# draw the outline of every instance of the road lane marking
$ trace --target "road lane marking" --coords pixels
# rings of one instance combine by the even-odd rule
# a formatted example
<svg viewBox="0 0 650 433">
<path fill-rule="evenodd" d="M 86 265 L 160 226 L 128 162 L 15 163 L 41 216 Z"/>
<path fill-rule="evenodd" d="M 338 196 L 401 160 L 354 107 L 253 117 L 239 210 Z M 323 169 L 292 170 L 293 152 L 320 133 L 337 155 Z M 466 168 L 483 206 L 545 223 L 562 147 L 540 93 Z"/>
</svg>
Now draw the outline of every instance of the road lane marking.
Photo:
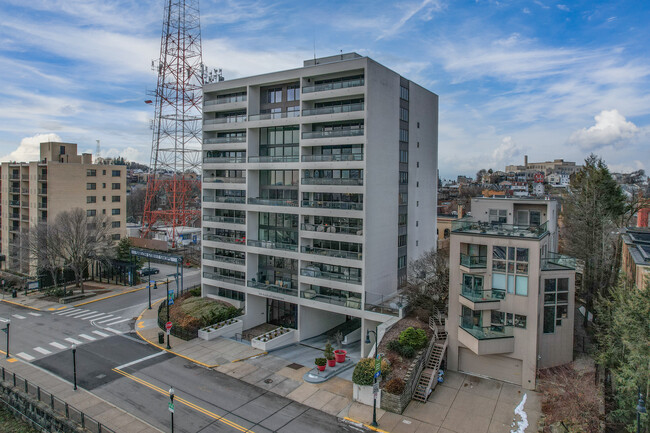
<svg viewBox="0 0 650 433">
<path fill-rule="evenodd" d="M 160 356 L 167 353 L 166 351 L 162 351 L 157 353 L 135 360 L 117 367 L 114 368 L 120 370 L 150 359 Z"/>
<path fill-rule="evenodd" d="M 141 329 L 145 327 L 145 323 L 144 321 L 140 321 L 139 323 L 138 321 L 137 327 Z"/>
<path fill-rule="evenodd" d="M 46 349 L 39 347 L 35 347 L 34 350 L 42 354 L 47 355 L 52 353 L 52 352 Z"/>
<path fill-rule="evenodd" d="M 56 311 L 52 314 L 61 315 L 66 315 L 74 313 L 80 313 L 87 310 L 78 309 L 72 308 L 64 310 Z"/>
<path fill-rule="evenodd" d="M 88 317 L 97 314 L 97 312 L 95 311 L 92 311 L 77 315 L 76 314 L 75 318 L 79 319 Z"/>
<path fill-rule="evenodd" d="M 99 320 L 104 320 L 110 318 L 114 318 L 111 314 L 107 314 L 103 313 L 101 315 L 91 319 L 92 322 L 96 322 Z"/>
<path fill-rule="evenodd" d="M 122 333 L 124 332 L 120 331 L 110 328 L 102 328 L 103 330 L 107 330 L 116 334 L 124 334 Z"/>
<path fill-rule="evenodd" d="M 97 339 L 94 337 L 92 337 L 86 334 L 79 334 L 79 337 L 86 339 L 90 341 L 94 341 Z"/>
<path fill-rule="evenodd" d="M 89 310 L 73 310 L 72 312 L 68 313 L 64 313 L 60 314 L 63 316 L 70 317 L 76 317 L 74 316 L 80 315 L 87 314 L 85 313 Z"/>
<path fill-rule="evenodd" d="M 120 316 L 116 317 L 111 315 L 106 316 L 106 317 L 99 320 L 95 320 L 94 322 L 98 324 L 104 323 L 105 322 L 109 322 L 117 319 Z"/>
<path fill-rule="evenodd" d="M 96 318 L 98 318 L 102 316 L 105 316 L 105 313 L 99 313 L 89 316 L 85 317 L 84 316 L 82 320 L 92 320 Z"/>
<path fill-rule="evenodd" d="M 22 352 L 15 354 L 18 356 L 19 356 L 27 361 L 31 361 L 35 359 L 34 357 L 23 352 Z"/>
<path fill-rule="evenodd" d="M 28 314 L 36 317 L 40 317 L 42 315 L 39 313 L 35 313 L 29 312 Z"/>
<path fill-rule="evenodd" d="M 199 406 L 189 401 L 175 395 L 175 401 L 191 408 L 231 427 L 242 432 L 254 433 L 253 430 L 246 428 L 238 424 Z M 126 377 L 163 395 L 168 396 L 169 394 L 168 390 L 163 389 L 144 380 L 116 368 L 111 371 L 113 371 Z"/>
<path fill-rule="evenodd" d="M 63 350 L 63 349 L 67 349 L 68 347 L 61 344 L 57 342 L 51 342 L 50 345 L 56 348 Z"/>
<path fill-rule="evenodd" d="M 93 333 L 100 336 L 104 337 L 108 337 L 111 335 L 101 332 L 102 331 L 93 330 L 92 333 Z"/>
<path fill-rule="evenodd" d="M 112 326 L 116 324 L 117 324 L 131 320 L 130 318 L 125 318 L 127 319 L 122 319 L 117 321 L 111 322 L 109 320 L 109 323 L 105 323 L 105 326 Z"/>
<path fill-rule="evenodd" d="M 21 307 L 30 309 L 38 311 L 42 311 L 38 308 L 34 307 L 17 302 L 10 301 L 8 300 L 2 299 L 1 302 L 3 302 L 15 305 Z"/>
<path fill-rule="evenodd" d="M 27 317 L 18 314 L 14 314 L 14 315 L 11 316 L 18 319 L 24 319 Z"/>
<path fill-rule="evenodd" d="M 96 299 L 78 304 L 74 306 L 77 307 L 100 301 L 122 295 L 144 290 L 148 286 L 143 286 L 145 287 L 142 287 L 130 290 L 115 294 L 107 296 L 102 298 Z"/>
<path fill-rule="evenodd" d="M 83 344 L 82 342 L 77 340 L 73 338 L 65 338 L 64 340 L 69 342 L 73 344 L 77 344 L 78 345 Z"/>
</svg>

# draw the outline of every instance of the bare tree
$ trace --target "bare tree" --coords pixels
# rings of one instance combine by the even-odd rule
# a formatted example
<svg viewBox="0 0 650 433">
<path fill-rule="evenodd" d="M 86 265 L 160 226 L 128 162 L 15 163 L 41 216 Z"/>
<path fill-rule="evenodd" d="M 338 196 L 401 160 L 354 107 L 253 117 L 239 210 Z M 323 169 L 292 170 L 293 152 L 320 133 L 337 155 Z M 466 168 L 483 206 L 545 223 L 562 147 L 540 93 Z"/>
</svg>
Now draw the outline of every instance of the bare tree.
<svg viewBox="0 0 650 433">
<path fill-rule="evenodd" d="M 143 217 L 144 211 L 145 200 L 146 192 L 146 188 L 134 186 L 131 191 L 127 198 L 127 218 L 132 219 L 136 222 L 141 222 Z"/>
<path fill-rule="evenodd" d="M 59 231 L 56 225 L 48 225 L 45 223 L 40 223 L 24 235 L 22 244 L 28 251 L 30 259 L 36 261 L 37 269 L 43 270 L 49 272 L 52 278 L 54 288 L 57 288 L 57 270 L 62 266 L 62 253 L 60 235 Z"/>
<path fill-rule="evenodd" d="M 416 308 L 422 308 L 432 313 L 436 308 L 441 309 L 446 309 L 447 302 L 449 295 L 449 274 L 448 251 L 444 250 L 437 251 L 433 249 L 426 252 L 417 259 L 409 263 L 407 273 L 407 280 L 404 291 L 409 304 Z"/>
<path fill-rule="evenodd" d="M 68 267 L 74 272 L 76 286 L 81 286 L 81 293 L 84 293 L 83 278 L 83 273 L 87 266 L 89 261 L 105 262 L 115 254 L 114 242 L 111 237 L 111 228 L 107 217 L 103 215 L 88 217 L 85 211 L 79 208 L 75 208 L 70 211 L 63 212 L 58 215 L 55 223 L 58 230 L 63 259 Z"/>
</svg>

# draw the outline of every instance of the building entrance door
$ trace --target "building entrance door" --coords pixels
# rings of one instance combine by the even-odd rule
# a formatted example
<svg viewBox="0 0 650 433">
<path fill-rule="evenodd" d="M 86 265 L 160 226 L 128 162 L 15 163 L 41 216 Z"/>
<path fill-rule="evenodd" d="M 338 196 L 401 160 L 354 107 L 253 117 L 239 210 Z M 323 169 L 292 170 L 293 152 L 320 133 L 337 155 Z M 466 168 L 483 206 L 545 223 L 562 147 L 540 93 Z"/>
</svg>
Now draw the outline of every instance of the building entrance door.
<svg viewBox="0 0 650 433">
<path fill-rule="evenodd" d="M 267 323 L 294 329 L 297 329 L 297 305 L 295 304 L 267 298 Z"/>
</svg>

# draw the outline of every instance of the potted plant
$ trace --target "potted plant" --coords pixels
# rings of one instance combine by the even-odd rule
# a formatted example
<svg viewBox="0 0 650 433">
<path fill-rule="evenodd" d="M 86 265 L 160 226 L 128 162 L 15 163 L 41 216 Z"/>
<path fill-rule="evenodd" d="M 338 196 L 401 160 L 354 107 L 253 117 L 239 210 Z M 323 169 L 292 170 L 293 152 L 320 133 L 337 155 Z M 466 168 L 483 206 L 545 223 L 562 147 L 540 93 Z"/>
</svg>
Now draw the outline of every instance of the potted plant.
<svg viewBox="0 0 650 433">
<path fill-rule="evenodd" d="M 333 349 L 331 345 L 328 340 L 328 342 L 325 347 L 324 354 L 324 356 L 327 360 L 327 365 L 331 367 L 335 367 L 337 362 L 335 358 Z"/>
<path fill-rule="evenodd" d="M 327 362 L 326 358 L 316 358 L 315 360 L 315 364 L 320 372 L 324 371 L 326 367 L 326 362 Z"/>
<path fill-rule="evenodd" d="M 341 363 L 345 362 L 347 353 L 347 351 L 342 349 L 338 349 L 334 351 L 335 359 L 335 360 L 337 363 Z"/>
</svg>

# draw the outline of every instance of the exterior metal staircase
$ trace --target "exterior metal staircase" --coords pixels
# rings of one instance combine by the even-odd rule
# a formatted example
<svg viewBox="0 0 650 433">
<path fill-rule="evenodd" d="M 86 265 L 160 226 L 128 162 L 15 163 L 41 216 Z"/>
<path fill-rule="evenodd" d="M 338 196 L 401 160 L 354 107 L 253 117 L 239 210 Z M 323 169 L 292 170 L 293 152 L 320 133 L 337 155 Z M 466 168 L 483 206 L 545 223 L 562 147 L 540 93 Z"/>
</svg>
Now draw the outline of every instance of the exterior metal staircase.
<svg viewBox="0 0 650 433">
<path fill-rule="evenodd" d="M 438 312 L 429 318 L 429 326 L 434 332 L 435 342 L 418 380 L 412 399 L 421 402 L 426 402 L 428 397 L 437 384 L 438 373 L 446 351 L 448 346 L 447 333 L 444 328 L 445 317 Z"/>
</svg>

